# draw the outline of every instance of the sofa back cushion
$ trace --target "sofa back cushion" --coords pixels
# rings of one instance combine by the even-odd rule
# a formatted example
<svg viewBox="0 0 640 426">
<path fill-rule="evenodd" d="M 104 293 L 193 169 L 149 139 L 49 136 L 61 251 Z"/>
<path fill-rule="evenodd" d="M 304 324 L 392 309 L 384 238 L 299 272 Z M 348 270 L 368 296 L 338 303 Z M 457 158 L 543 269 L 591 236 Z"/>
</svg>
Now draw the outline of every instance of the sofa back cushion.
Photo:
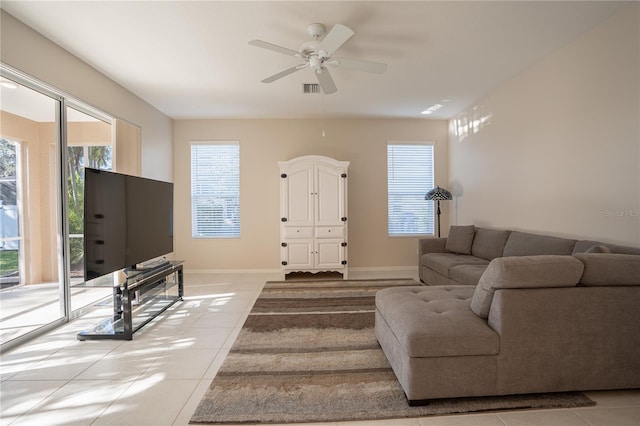
<svg viewBox="0 0 640 426">
<path fill-rule="evenodd" d="M 640 286 L 640 255 L 605 253 L 579 253 L 574 256 L 584 263 L 584 271 L 579 284 L 586 286 L 609 286 L 636 285 Z"/>
<path fill-rule="evenodd" d="M 475 229 L 474 225 L 470 225 L 466 226 L 451 226 L 449 232 L 445 246 L 447 252 L 470 255 L 474 237 Z"/>
<path fill-rule="evenodd" d="M 521 256 L 544 255 L 572 255 L 576 240 L 527 233 L 516 231 L 512 231 L 505 245 L 503 256 Z"/>
<path fill-rule="evenodd" d="M 594 245 L 585 251 L 585 253 L 611 253 L 611 249 L 604 245 L 599 245 Z"/>
<path fill-rule="evenodd" d="M 476 228 L 471 253 L 474 256 L 489 260 L 503 256 L 504 247 L 511 232 L 510 230 L 494 230 L 490 229 Z"/>
<path fill-rule="evenodd" d="M 584 267 L 583 263 L 575 257 L 560 255 L 541 255 L 535 256 L 503 257 L 492 260 L 481 278 L 475 290 L 470 306 L 474 313 L 483 318 L 488 318 L 491 305 L 495 291 L 499 289 L 570 287 L 576 286 L 582 275 Z"/>
<path fill-rule="evenodd" d="M 633 254 L 640 255 L 640 247 L 620 246 L 622 245 L 609 244 L 596 241 L 588 240 L 580 240 L 582 241 L 577 241 L 573 251 L 573 254 L 589 252 L 594 246 L 599 247 L 605 247 L 609 249 L 611 253 L 626 254 Z"/>
</svg>

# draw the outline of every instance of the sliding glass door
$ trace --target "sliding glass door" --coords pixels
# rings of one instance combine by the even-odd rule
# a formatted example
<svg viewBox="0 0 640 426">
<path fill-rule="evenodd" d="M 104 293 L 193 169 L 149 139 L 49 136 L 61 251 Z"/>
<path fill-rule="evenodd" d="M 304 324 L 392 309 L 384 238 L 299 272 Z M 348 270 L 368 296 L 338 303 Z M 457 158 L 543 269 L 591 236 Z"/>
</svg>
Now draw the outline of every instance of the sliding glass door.
<svg viewBox="0 0 640 426">
<path fill-rule="evenodd" d="M 83 207 L 84 199 L 84 168 L 88 167 L 111 171 L 113 158 L 112 139 L 112 125 L 91 115 L 67 106 L 66 120 L 67 124 L 67 195 L 67 214 L 69 238 L 69 251 L 71 307 L 72 311 L 85 307 L 113 294 L 110 288 L 83 285 L 84 259 L 84 211 Z"/>
<path fill-rule="evenodd" d="M 104 290 L 82 286 L 84 262 L 83 195 L 85 166 L 110 170 L 115 153 L 113 144 L 111 118 L 74 100 L 69 99 L 46 86 L 14 71 L 2 66 L 0 84 L 2 102 L 0 108 L 0 352 L 10 348 L 30 337 L 69 320 L 76 311 L 93 304 L 112 293 Z"/>
<path fill-rule="evenodd" d="M 61 245 L 63 238 L 60 225 L 61 221 L 60 172 L 59 162 L 60 142 L 60 121 L 61 99 L 35 90 L 25 85 L 3 78 L 0 82 L 2 102 L 1 108 L 0 147 L 2 154 L 0 162 L 1 195 L 0 204 L 0 257 L 2 261 L 0 268 L 0 338 L 2 345 L 49 324 L 64 320 L 66 313 L 64 295 L 64 272 L 62 268 Z"/>
</svg>

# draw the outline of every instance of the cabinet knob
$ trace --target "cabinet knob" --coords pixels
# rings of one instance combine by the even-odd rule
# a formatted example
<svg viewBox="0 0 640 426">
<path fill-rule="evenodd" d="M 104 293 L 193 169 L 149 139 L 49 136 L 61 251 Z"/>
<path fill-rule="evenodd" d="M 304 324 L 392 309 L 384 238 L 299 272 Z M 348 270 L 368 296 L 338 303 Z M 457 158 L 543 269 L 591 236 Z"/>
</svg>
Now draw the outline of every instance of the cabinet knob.
<svg viewBox="0 0 640 426">
<path fill-rule="evenodd" d="M 347 176 L 347 174 L 346 173 L 342 173 L 341 176 L 342 178 L 346 178 Z"/>
<path fill-rule="evenodd" d="M 279 176 L 284 179 L 285 178 L 287 178 L 287 174 L 284 173 Z"/>
<path fill-rule="evenodd" d="M 341 245 L 342 247 L 346 247 L 347 246 L 347 242 L 342 242 Z"/>
<path fill-rule="evenodd" d="M 340 219 L 344 222 L 348 221 L 347 220 L 347 217 L 343 217 Z"/>
<path fill-rule="evenodd" d="M 282 261 L 281 263 L 284 267 L 285 265 L 286 267 L 287 263 L 286 261 Z"/>
<path fill-rule="evenodd" d="M 342 265 L 346 265 L 347 263 L 346 259 L 345 261 L 344 259 L 341 263 Z"/>
<path fill-rule="evenodd" d="M 283 247 L 287 247 L 287 243 L 286 242 L 282 242 L 284 243 L 281 243 L 282 248 Z"/>
<path fill-rule="evenodd" d="M 281 222 L 287 222 L 287 218 L 281 218 Z"/>
</svg>

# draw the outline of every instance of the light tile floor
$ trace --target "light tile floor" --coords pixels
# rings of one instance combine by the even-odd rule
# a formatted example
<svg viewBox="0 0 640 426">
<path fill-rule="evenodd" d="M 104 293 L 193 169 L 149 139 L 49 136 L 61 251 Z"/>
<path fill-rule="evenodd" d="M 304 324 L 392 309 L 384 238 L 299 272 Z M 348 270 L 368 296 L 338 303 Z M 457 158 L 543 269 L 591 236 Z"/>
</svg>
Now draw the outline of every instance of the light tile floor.
<svg viewBox="0 0 640 426">
<path fill-rule="evenodd" d="M 193 412 L 228 352 L 265 281 L 281 279 L 278 274 L 203 274 L 185 273 L 185 299 L 135 334 L 133 341 L 77 341 L 75 333 L 95 324 L 104 312 L 97 310 L 24 345 L 0 356 L 0 425 L 187 425 Z M 598 402 L 597 406 L 582 409 L 521 411 L 365 422 L 327 423 L 313 425 L 368 426 L 527 426 L 531 425 L 640 426 L 640 390 L 627 391 L 589 392 L 588 396 Z M 354 273 L 350 278 L 398 277 L 398 273 Z"/>
</svg>

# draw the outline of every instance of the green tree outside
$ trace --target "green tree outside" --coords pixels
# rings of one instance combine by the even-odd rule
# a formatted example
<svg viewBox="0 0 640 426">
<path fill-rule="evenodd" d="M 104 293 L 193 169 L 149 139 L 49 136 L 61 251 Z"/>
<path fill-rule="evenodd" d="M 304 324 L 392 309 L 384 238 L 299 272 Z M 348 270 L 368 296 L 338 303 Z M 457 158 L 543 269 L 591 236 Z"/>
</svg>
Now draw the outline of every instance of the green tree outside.
<svg viewBox="0 0 640 426">
<path fill-rule="evenodd" d="M 81 146 L 68 147 L 68 189 L 69 193 L 68 202 L 68 208 L 69 234 L 84 234 L 84 166 L 108 170 L 112 168 L 112 150 L 111 146 L 89 146 L 85 154 L 85 147 Z M 84 243 L 83 238 L 70 238 L 70 261 L 72 269 L 82 269 L 84 260 Z M 84 165 L 86 160 L 89 165 Z"/>
</svg>

